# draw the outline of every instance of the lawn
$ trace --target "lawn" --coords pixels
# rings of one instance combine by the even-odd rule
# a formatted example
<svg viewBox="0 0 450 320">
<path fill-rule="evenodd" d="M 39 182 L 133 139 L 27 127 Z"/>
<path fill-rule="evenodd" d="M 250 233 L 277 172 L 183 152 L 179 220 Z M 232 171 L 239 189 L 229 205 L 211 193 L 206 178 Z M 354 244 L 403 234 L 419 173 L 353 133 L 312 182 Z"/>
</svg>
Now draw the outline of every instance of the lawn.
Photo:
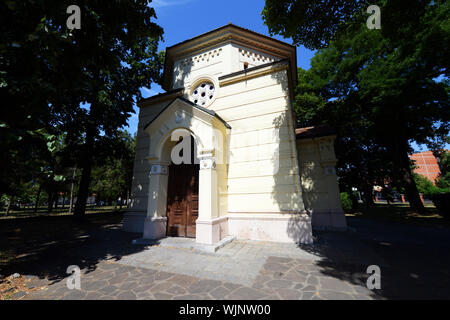
<svg viewBox="0 0 450 320">
<path fill-rule="evenodd" d="M 350 213 L 346 213 L 346 216 L 353 216 L 377 220 L 392 221 L 394 222 L 405 223 L 423 226 L 441 226 L 450 227 L 450 220 L 447 220 L 438 214 L 438 211 L 433 204 L 425 203 L 425 213 L 421 214 L 410 208 L 409 204 L 399 203 L 395 203 L 390 205 L 381 203 L 378 203 L 373 206 L 365 208 L 363 207 L 355 212 Z"/>
<path fill-rule="evenodd" d="M 64 208 L 60 206 L 49 213 L 47 206 L 42 206 L 38 207 L 36 214 L 33 208 L 24 208 L 11 210 L 7 216 L 5 210 L 0 210 L 0 219 L 21 218 L 25 218 L 41 216 L 57 216 L 72 215 L 72 213 L 69 213 L 69 207 L 66 205 Z M 86 213 L 88 214 L 105 212 L 120 211 L 119 207 L 111 206 L 101 206 L 87 205 L 86 209 Z M 126 209 L 126 207 L 122 207 L 122 210 Z"/>
</svg>

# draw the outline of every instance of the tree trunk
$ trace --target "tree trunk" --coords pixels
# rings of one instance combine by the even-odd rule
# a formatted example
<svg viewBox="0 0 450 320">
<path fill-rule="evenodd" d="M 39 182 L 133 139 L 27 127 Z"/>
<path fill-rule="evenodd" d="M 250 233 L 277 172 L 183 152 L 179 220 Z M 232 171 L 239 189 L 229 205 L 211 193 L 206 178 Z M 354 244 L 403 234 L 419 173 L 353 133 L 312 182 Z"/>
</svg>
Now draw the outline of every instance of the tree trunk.
<svg viewBox="0 0 450 320">
<path fill-rule="evenodd" d="M 72 181 L 71 186 L 70 199 L 69 210 L 69 214 L 73 213 L 72 212 L 73 206 L 73 198 L 74 190 L 75 176 L 76 172 L 76 168 L 75 166 L 73 173 Z"/>
<path fill-rule="evenodd" d="M 409 166 L 403 168 L 401 168 L 400 171 L 401 176 L 400 177 L 406 193 L 408 200 L 410 204 L 410 207 L 416 210 L 420 213 L 424 213 L 425 209 L 422 202 L 415 182 L 413 178 L 411 170 Z"/>
<path fill-rule="evenodd" d="M 373 186 L 370 184 L 366 184 L 364 187 L 364 202 L 366 206 L 372 206 L 374 205 L 373 194 Z"/>
<path fill-rule="evenodd" d="M 14 196 L 10 196 L 9 199 L 8 204 L 6 210 L 6 215 L 8 215 L 10 211 L 11 206 L 14 199 Z"/>
<path fill-rule="evenodd" d="M 47 208 L 48 213 L 51 213 L 53 210 L 53 199 L 54 195 L 52 191 L 49 191 L 48 194 L 48 201 Z"/>
<path fill-rule="evenodd" d="M 37 213 L 38 208 L 39 204 L 40 197 L 41 191 L 41 184 L 39 184 L 38 190 L 36 198 L 35 208 L 34 209 L 34 213 Z"/>
<path fill-rule="evenodd" d="M 58 204 L 59 196 L 58 192 L 55 192 L 54 195 L 54 206 L 56 210 L 58 208 Z"/>
<path fill-rule="evenodd" d="M 75 205 L 74 216 L 77 219 L 82 219 L 85 215 L 86 206 L 86 202 L 88 197 L 89 189 L 89 185 L 91 177 L 92 163 L 93 148 L 94 140 L 93 134 L 91 130 L 87 130 L 86 137 L 86 141 L 84 146 L 84 150 L 81 161 L 80 166 L 82 170 L 78 193 L 77 197 L 77 201 Z"/>
<path fill-rule="evenodd" d="M 411 169 L 411 165 L 407 150 L 405 149 L 396 154 L 398 158 L 393 162 L 397 166 L 396 173 L 397 171 L 400 182 L 403 186 L 409 202 L 411 207 L 419 213 L 424 213 L 425 209 L 421 200 L 415 181 L 414 181 Z"/>
</svg>

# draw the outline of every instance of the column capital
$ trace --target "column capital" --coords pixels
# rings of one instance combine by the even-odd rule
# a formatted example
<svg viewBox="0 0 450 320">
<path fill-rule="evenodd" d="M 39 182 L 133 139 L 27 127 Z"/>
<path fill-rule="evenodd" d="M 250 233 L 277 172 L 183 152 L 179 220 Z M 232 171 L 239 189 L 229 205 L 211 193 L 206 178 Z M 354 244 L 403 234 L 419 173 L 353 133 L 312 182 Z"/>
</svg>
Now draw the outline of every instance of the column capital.
<svg viewBox="0 0 450 320">
<path fill-rule="evenodd" d="M 216 169 L 216 162 L 214 158 L 212 157 L 207 157 L 209 158 L 204 158 L 200 160 L 200 170 L 207 169 Z"/>
</svg>

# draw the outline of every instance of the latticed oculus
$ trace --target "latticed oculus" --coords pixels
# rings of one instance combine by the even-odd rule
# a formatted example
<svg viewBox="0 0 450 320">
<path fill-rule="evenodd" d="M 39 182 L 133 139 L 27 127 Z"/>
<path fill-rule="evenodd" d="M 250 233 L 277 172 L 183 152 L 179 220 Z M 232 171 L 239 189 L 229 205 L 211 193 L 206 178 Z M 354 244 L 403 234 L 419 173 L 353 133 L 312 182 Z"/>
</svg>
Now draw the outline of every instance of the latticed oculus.
<svg viewBox="0 0 450 320">
<path fill-rule="evenodd" d="M 197 86 L 192 93 L 192 99 L 194 103 L 199 105 L 201 106 L 205 106 L 209 104 L 213 98 L 215 89 L 213 84 L 208 82 L 204 82 Z"/>
</svg>

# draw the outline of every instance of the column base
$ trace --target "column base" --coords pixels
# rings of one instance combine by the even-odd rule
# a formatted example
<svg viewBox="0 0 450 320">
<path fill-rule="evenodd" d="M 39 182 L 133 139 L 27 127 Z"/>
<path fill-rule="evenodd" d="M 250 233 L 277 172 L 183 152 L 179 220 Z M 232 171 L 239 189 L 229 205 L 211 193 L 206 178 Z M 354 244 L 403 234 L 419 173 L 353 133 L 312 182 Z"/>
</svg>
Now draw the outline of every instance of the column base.
<svg viewBox="0 0 450 320">
<path fill-rule="evenodd" d="M 196 243 L 203 244 L 214 244 L 218 242 L 224 238 L 228 235 L 228 228 L 227 217 L 221 217 L 217 218 L 214 218 L 210 220 L 203 220 L 197 219 L 196 224 Z"/>
<path fill-rule="evenodd" d="M 143 240 L 144 239 L 157 240 L 166 237 L 166 235 L 167 217 L 147 217 L 144 222 Z"/>
</svg>

